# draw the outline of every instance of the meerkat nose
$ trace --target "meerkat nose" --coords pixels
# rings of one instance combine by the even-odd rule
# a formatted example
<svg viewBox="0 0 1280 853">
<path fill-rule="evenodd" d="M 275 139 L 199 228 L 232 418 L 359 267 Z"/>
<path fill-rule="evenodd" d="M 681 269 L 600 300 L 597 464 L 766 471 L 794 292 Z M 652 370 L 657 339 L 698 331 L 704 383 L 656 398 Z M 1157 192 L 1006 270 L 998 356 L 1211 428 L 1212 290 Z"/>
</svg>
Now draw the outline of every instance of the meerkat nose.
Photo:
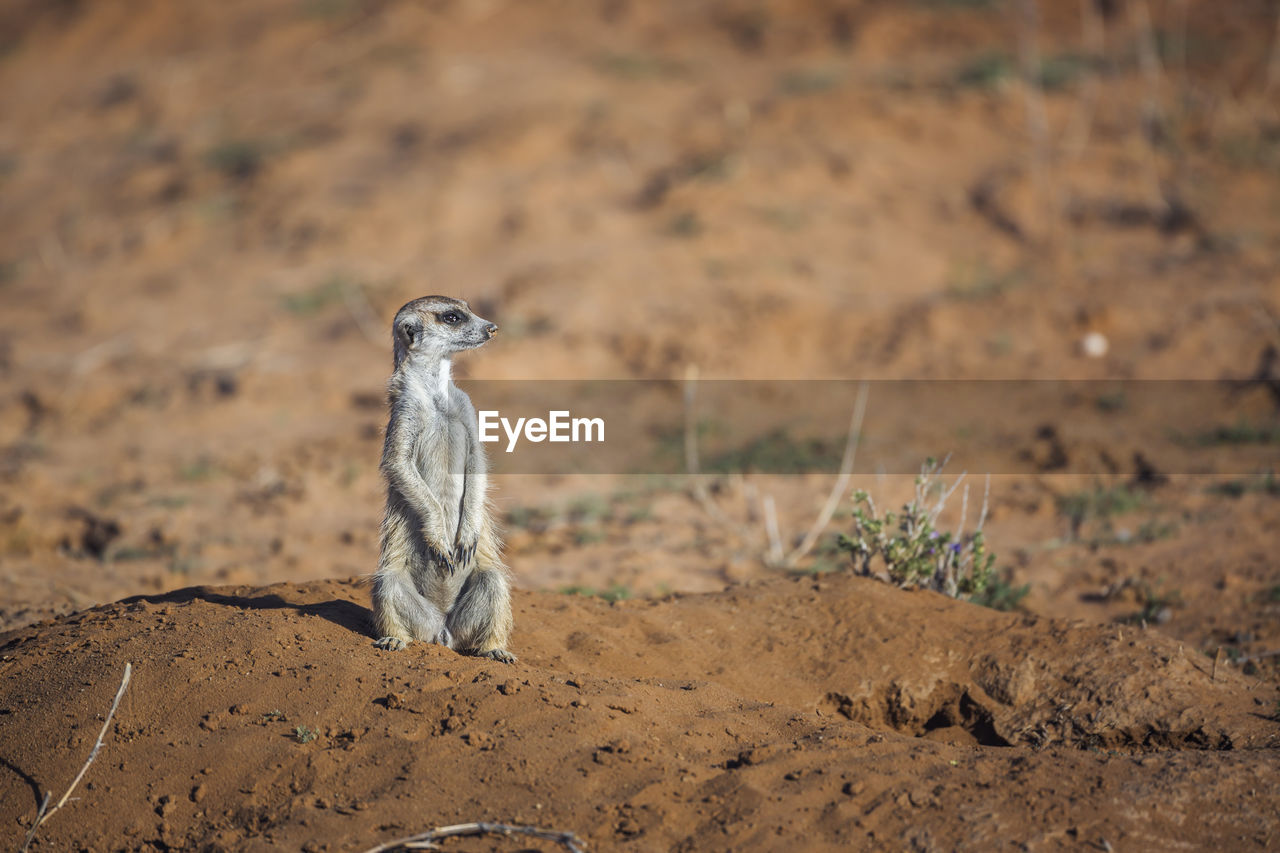
<svg viewBox="0 0 1280 853">
<path fill-rule="evenodd" d="M 499 328 L 497 324 L 490 322 L 485 327 L 488 334 L 491 337 L 497 333 Z"/>
</svg>

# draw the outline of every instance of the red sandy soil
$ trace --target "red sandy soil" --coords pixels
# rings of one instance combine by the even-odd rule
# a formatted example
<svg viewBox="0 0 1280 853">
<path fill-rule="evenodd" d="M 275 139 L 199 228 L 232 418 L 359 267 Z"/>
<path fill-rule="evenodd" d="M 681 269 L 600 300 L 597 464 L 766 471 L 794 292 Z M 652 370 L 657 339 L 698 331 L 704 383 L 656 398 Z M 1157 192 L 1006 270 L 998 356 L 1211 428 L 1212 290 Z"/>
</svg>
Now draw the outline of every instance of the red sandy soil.
<svg viewBox="0 0 1280 853">
<path fill-rule="evenodd" d="M 45 789 L 60 796 L 91 748 L 127 660 L 137 675 L 77 798 L 40 830 L 35 849 L 357 848 L 433 826 L 481 818 L 573 829 L 597 848 L 1272 849 L 1280 842 L 1275 788 L 1280 676 L 1280 488 L 1275 483 L 1280 306 L 1280 149 L 1274 3 L 1039 2 L 1045 135 L 1033 130 L 1041 102 L 1020 83 L 1018 2 L 524 2 L 0 0 L 0 631 L 0 840 L 18 845 Z M 436 291 L 465 298 L 504 329 L 491 345 L 458 361 L 459 379 L 681 378 L 691 365 L 708 378 L 1259 379 L 1169 427 L 1187 435 L 1244 424 L 1233 439 L 1151 446 L 1128 437 L 1102 447 L 1063 416 L 993 412 L 1008 472 L 992 479 L 988 540 L 1010 585 L 1030 589 L 1013 615 L 830 573 L 849 564 L 826 540 L 787 577 L 764 565 L 758 497 L 772 495 L 788 542 L 811 524 L 832 485 L 830 476 L 714 477 L 712 499 L 748 533 L 715 520 L 675 477 L 503 476 L 494 485 L 518 587 L 517 665 L 506 668 L 419 646 L 393 656 L 368 645 L 366 589 L 332 579 L 364 575 L 376 562 L 388 317 L 407 299 Z M 909 431 L 947 453 L 960 438 L 932 428 L 928 411 L 888 412 L 871 401 L 865 461 Z M 857 476 L 883 507 L 906 499 L 908 477 Z M 1091 331 L 1110 342 L 1098 359 L 1080 346 Z M 1059 449 L 1077 476 L 1052 471 Z M 847 502 L 830 531 L 849 529 Z"/>
<path fill-rule="evenodd" d="M 930 593 L 905 593 L 874 580 L 841 577 L 762 580 L 721 593 L 613 603 L 549 593 L 520 593 L 516 605 L 522 661 L 506 667 L 423 645 L 391 654 L 371 647 L 364 590 L 351 583 L 199 588 L 123 601 L 7 636 L 1 705 L 7 765 L 1 821 L 16 842 L 43 780 L 74 776 L 127 660 L 137 669 L 108 744 L 78 802 L 45 824 L 41 849 L 155 848 L 356 850 L 436 824 L 488 820 L 571 829 L 598 851 L 628 845 L 640 849 L 1081 849 L 1266 848 L 1276 839 L 1280 732 L 1266 714 L 1270 692 L 1171 639 L 1128 628 L 1004 614 Z"/>
</svg>

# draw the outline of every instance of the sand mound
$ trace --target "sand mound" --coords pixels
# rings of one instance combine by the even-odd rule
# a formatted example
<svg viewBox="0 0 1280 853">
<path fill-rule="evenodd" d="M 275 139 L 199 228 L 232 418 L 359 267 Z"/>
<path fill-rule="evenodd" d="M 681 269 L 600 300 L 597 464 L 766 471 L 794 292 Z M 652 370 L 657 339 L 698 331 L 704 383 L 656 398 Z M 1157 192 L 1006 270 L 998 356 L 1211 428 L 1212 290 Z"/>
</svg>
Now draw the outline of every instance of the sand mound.
<svg viewBox="0 0 1280 853">
<path fill-rule="evenodd" d="M 1173 641 L 1133 629 L 1014 616 L 858 578 L 761 581 L 716 594 L 619 603 L 546 593 L 518 593 L 517 665 L 505 666 L 422 645 L 394 654 L 374 649 L 367 634 L 367 592 L 354 582 L 193 589 L 127 600 L 4 635 L 0 693 L 1 822 L 7 847 L 19 843 L 44 789 L 63 790 L 89 752 L 127 660 L 136 670 L 101 754 L 74 801 L 40 830 L 38 849 L 363 849 L 388 838 L 463 820 L 488 820 L 573 830 L 596 849 L 836 848 L 851 844 L 920 849 L 981 848 L 1016 840 L 1039 850 L 1088 843 L 1146 847 L 1221 842 L 1228 826 L 1232 847 L 1266 847 L 1276 830 L 1280 729 L 1250 681 Z M 526 849 L 540 842 L 485 839 L 451 842 L 450 849 Z"/>
</svg>

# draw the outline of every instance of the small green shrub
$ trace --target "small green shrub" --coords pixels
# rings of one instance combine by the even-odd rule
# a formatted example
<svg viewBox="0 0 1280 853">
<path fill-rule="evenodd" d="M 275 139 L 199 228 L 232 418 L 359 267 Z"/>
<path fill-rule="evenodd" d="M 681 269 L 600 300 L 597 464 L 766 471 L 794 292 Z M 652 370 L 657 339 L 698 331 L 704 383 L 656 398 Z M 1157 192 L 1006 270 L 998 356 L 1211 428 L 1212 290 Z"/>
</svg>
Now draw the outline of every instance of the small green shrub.
<svg viewBox="0 0 1280 853">
<path fill-rule="evenodd" d="M 1097 519 L 1104 519 L 1138 510 L 1147 503 L 1147 494 L 1124 484 L 1112 487 L 1099 486 L 1094 488 L 1060 496 L 1057 501 L 1059 511 L 1073 521 L 1073 527 L 1078 528 L 1083 521 Z"/>
<path fill-rule="evenodd" d="M 684 211 L 674 215 L 666 224 L 664 231 L 668 236 L 689 239 L 699 237 L 704 232 L 704 225 L 697 213 L 690 211 Z"/>
<path fill-rule="evenodd" d="M 1158 583 L 1155 587 L 1144 581 L 1137 586 L 1137 599 L 1142 609 L 1121 620 L 1133 624 L 1161 624 L 1171 617 L 1173 609 L 1183 606 L 1183 599 L 1180 590 L 1174 589 L 1165 590 Z M 1228 655 L 1232 654 L 1229 648 Z"/>
<path fill-rule="evenodd" d="M 288 294 L 281 298 L 281 306 L 290 313 L 302 316 L 315 314 L 343 301 L 346 289 L 354 285 L 341 275 L 332 275 L 315 286 L 300 292 Z"/>
<path fill-rule="evenodd" d="M 1003 52 L 989 51 L 972 58 L 960 67 L 955 74 L 955 83 L 962 87 L 971 88 L 992 89 L 1002 84 L 1016 74 L 1016 67 L 1010 57 Z"/>
<path fill-rule="evenodd" d="M 1009 577 L 1005 576 L 992 576 L 988 581 L 984 588 L 970 595 L 969 600 L 973 603 L 1001 611 L 1013 611 L 1019 609 L 1022 601 L 1030 592 L 1030 583 L 1017 587 L 1013 586 Z"/>
<path fill-rule="evenodd" d="M 943 465 L 929 458 L 916 478 L 914 497 L 897 513 L 890 511 L 881 516 L 869 494 L 861 490 L 854 492 L 854 534 L 839 538 L 839 547 L 852 555 L 855 568 L 860 574 L 874 576 L 873 561 L 878 557 L 888 578 L 901 587 L 924 586 L 954 597 L 971 596 L 982 592 L 990 581 L 995 555 L 987 552 L 983 530 L 987 507 L 985 498 L 976 529 L 967 535 L 963 530 L 965 513 L 963 509 L 959 527 L 955 532 L 938 530 L 937 520 L 950 496 L 959 487 L 963 475 L 934 501 L 929 497 L 935 481 L 941 474 Z"/>
<path fill-rule="evenodd" d="M 570 521 L 587 524 L 596 523 L 609 518 L 611 514 L 611 507 L 609 503 L 604 497 L 594 494 L 587 494 L 574 499 L 568 506 L 566 513 Z"/>
<path fill-rule="evenodd" d="M 631 589 L 625 585 L 619 584 L 613 584 L 606 590 L 600 593 L 600 597 L 606 601 L 612 602 L 626 600 L 632 597 Z"/>
<path fill-rule="evenodd" d="M 1225 446 L 1241 446 L 1280 443 L 1280 426 L 1254 424 L 1241 419 L 1236 424 L 1220 426 L 1213 429 L 1195 434 L 1190 439 L 1190 443 L 1204 447 Z"/>
<path fill-rule="evenodd" d="M 266 147 L 260 140 L 232 139 L 220 143 L 209 149 L 205 154 L 205 163 L 231 180 L 244 181 L 251 179 L 261 170 L 266 158 Z"/>
<path fill-rule="evenodd" d="M 303 725 L 298 725 L 294 731 L 295 739 L 300 743 L 307 743 L 315 740 L 318 735 L 318 730 L 309 728 Z"/>
<path fill-rule="evenodd" d="M 1211 485 L 1207 488 L 1208 493 L 1235 498 L 1239 498 L 1251 493 L 1256 493 L 1274 496 L 1280 496 L 1280 478 L 1276 477 L 1274 471 L 1269 471 L 1262 475 L 1248 479 L 1237 479 Z"/>
<path fill-rule="evenodd" d="M 574 595 L 586 597 L 598 597 L 609 602 L 625 600 L 632 597 L 632 592 L 628 586 L 620 584 L 614 584 L 604 591 L 598 591 L 591 587 L 579 585 L 573 585 L 562 587 L 559 592 L 566 595 Z"/>
<path fill-rule="evenodd" d="M 579 528 L 574 532 L 573 537 L 575 545 L 582 546 L 599 543 L 605 541 L 607 537 L 605 531 L 601 528 L 597 526 L 586 526 Z"/>
</svg>

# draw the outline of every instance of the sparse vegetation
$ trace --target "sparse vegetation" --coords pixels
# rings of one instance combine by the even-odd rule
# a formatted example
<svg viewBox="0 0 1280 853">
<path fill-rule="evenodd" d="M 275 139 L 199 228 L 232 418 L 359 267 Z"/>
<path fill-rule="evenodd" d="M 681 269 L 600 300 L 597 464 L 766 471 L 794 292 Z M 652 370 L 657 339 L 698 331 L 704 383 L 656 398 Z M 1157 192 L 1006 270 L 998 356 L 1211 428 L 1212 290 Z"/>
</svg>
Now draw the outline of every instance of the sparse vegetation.
<svg viewBox="0 0 1280 853">
<path fill-rule="evenodd" d="M 282 307 L 293 314 L 302 316 L 314 314 L 343 301 L 345 289 L 350 285 L 342 276 L 334 275 L 312 287 L 297 293 L 285 295 L 281 300 Z"/>
<path fill-rule="evenodd" d="M 822 93 L 833 89 L 839 86 L 843 80 L 843 76 L 839 71 L 831 69 L 803 69 L 788 71 L 780 76 L 778 82 L 779 91 L 783 94 L 795 96 Z"/>
<path fill-rule="evenodd" d="M 916 478 L 914 496 L 899 513 L 887 512 L 881 517 L 870 494 L 861 490 L 854 493 L 854 528 L 852 536 L 840 536 L 839 547 L 852 555 L 856 570 L 865 575 L 877 575 L 872 562 L 878 557 L 887 578 L 902 587 L 925 586 L 953 597 L 970 596 L 982 592 L 990 581 L 995 555 L 987 552 L 983 530 L 987 509 L 985 497 L 976 528 L 970 534 L 963 531 L 967 506 L 967 487 L 959 526 L 954 532 L 938 530 L 937 522 L 949 498 L 961 484 L 963 475 L 933 501 L 932 493 L 943 468 L 941 464 L 929 458 Z"/>
<path fill-rule="evenodd" d="M 1002 51 L 987 51 L 976 56 L 960 66 L 954 76 L 955 84 L 965 88 L 994 89 L 1004 85 L 1019 75 L 1018 65 L 1012 56 Z M 1074 53 L 1064 53 L 1044 58 L 1040 63 L 1036 81 L 1043 90 L 1052 93 L 1068 88 L 1096 62 L 1090 57 Z"/>
<path fill-rule="evenodd" d="M 1174 608 L 1183 606 L 1182 594 L 1178 589 L 1164 590 L 1145 582 L 1137 584 L 1137 598 L 1141 610 L 1124 620 L 1134 624 L 1162 624 L 1170 619 Z"/>
<path fill-rule="evenodd" d="M 615 583 L 602 591 L 598 591 L 592 587 L 580 585 L 571 585 L 565 586 L 560 589 L 561 594 L 588 597 L 598 597 L 609 602 L 625 600 L 632 597 L 632 591 L 628 586 Z"/>
<path fill-rule="evenodd" d="M 625 585 L 615 583 L 604 591 L 600 593 L 600 597 L 605 600 L 611 602 L 619 601 L 628 599 L 632 597 L 632 593 L 629 587 Z"/>
<path fill-rule="evenodd" d="M 294 730 L 294 736 L 297 741 L 304 744 L 315 740 L 319 734 L 318 730 L 310 728 L 304 725 L 297 725 Z"/>
<path fill-rule="evenodd" d="M 1112 392 L 1108 392 L 1100 394 L 1095 398 L 1095 405 L 1098 410 L 1102 412 L 1110 413 L 1122 411 L 1127 407 L 1127 398 L 1123 388 Z"/>
<path fill-rule="evenodd" d="M 970 88 L 992 89 L 1002 84 L 1016 73 L 1015 64 L 1007 54 L 1002 52 L 988 51 L 968 60 L 955 72 L 955 83 L 961 87 Z"/>
<path fill-rule="evenodd" d="M 354 0 L 304 0 L 301 4 L 301 12 L 304 17 L 326 19 L 342 18 L 350 15 L 359 8 L 359 3 Z"/>
<path fill-rule="evenodd" d="M 1019 586 L 1013 586 L 1010 575 L 1006 573 L 998 575 L 993 574 L 982 589 L 970 595 L 969 600 L 973 603 L 1001 611 L 1013 611 L 1019 609 L 1022 601 L 1030 592 L 1030 583 Z"/>
<path fill-rule="evenodd" d="M 604 530 L 598 526 L 593 525 L 581 527 L 574 532 L 574 541 L 576 545 L 581 546 L 600 543 L 605 541 L 607 537 Z"/>
<path fill-rule="evenodd" d="M 1024 280 L 1023 274 L 1016 270 L 997 272 L 988 267 L 986 263 L 981 261 L 970 266 L 963 266 L 955 270 L 946 288 L 947 297 L 958 300 L 983 300 L 998 296 L 1022 284 Z"/>
<path fill-rule="evenodd" d="M 654 516 L 653 508 L 651 504 L 646 503 L 641 505 L 635 506 L 628 512 L 625 518 L 626 523 L 631 524 L 653 520 Z"/>
<path fill-rule="evenodd" d="M 1140 525 L 1130 541 L 1140 543 L 1148 543 L 1170 538 L 1176 535 L 1179 529 L 1178 525 L 1172 522 L 1155 519 L 1149 519 Z"/>
<path fill-rule="evenodd" d="M 683 211 L 673 216 L 666 224 L 664 231 L 668 236 L 683 238 L 693 238 L 701 235 L 704 229 L 703 223 L 696 213 L 692 211 Z"/>
<path fill-rule="evenodd" d="M 594 494 L 588 494 L 575 499 L 568 505 L 567 514 L 569 520 L 578 523 L 595 523 L 606 519 L 610 514 L 610 505 L 604 498 Z"/>
<path fill-rule="evenodd" d="M 1148 502 L 1146 493 L 1126 485 L 1098 486 L 1094 488 L 1059 496 L 1057 502 L 1059 512 L 1071 519 L 1074 529 L 1078 529 L 1081 523 L 1085 521 L 1111 518 L 1115 516 L 1135 511 L 1146 506 Z"/>
<path fill-rule="evenodd" d="M 514 506 L 509 509 L 506 516 L 506 525 L 512 528 L 540 531 L 545 530 L 553 518 L 553 514 L 543 507 L 529 506 Z"/>
<path fill-rule="evenodd" d="M 1202 447 L 1271 444 L 1280 444 L 1280 425 L 1269 426 L 1251 423 L 1241 420 L 1234 425 L 1222 426 L 1192 435 L 1188 442 Z"/>
<path fill-rule="evenodd" d="M 782 231 L 789 232 L 796 232 L 804 229 L 809 223 L 809 218 L 805 211 L 798 209 L 779 207 L 767 207 L 758 209 L 758 214 L 762 221 Z"/>
<path fill-rule="evenodd" d="M 677 78 L 688 74 L 688 67 L 683 63 L 672 59 L 651 54 L 639 53 L 606 53 L 597 57 L 594 63 L 596 68 L 602 72 L 620 78 L 630 80 L 648 80 L 668 78 Z"/>
<path fill-rule="evenodd" d="M 837 442 L 828 442 L 818 439 L 798 439 L 780 430 L 771 432 L 746 444 L 738 449 L 727 451 L 710 457 L 704 465 L 704 471 L 720 473 L 751 472 L 784 473 L 792 474 L 823 470 L 833 470 L 839 466 L 841 459 L 841 450 Z"/>
<path fill-rule="evenodd" d="M 1214 494 L 1237 498 L 1253 493 L 1275 496 L 1280 495 L 1280 481 L 1272 470 L 1262 475 L 1248 479 L 1236 479 L 1210 485 L 1207 490 L 1210 494 Z"/>
<path fill-rule="evenodd" d="M 184 481 L 191 482 L 207 481 L 217 474 L 219 469 L 213 461 L 207 457 L 201 456 L 195 460 L 180 466 L 178 473 L 179 478 Z"/>
<path fill-rule="evenodd" d="M 205 155 L 205 162 L 211 168 L 219 172 L 229 179 L 243 181 L 251 179 L 261 170 L 266 158 L 266 147 L 262 142 L 248 139 L 231 139 L 220 143 L 209 149 Z"/>
</svg>

